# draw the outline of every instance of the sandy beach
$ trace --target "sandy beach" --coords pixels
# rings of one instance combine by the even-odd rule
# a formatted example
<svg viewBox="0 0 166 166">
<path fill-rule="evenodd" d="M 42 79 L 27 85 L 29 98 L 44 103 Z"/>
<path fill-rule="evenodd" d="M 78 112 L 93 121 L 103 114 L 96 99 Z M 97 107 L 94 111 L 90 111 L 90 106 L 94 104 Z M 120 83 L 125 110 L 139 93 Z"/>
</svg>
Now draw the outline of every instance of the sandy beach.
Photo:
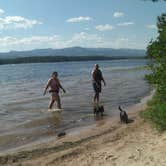
<svg viewBox="0 0 166 166">
<path fill-rule="evenodd" d="M 108 0 L 104 1 L 74 0 L 70 1 L 62 0 L 51 0 L 47 1 L 37 0 L 12 0 L 0 0 L 0 108 L 0 166 L 166 166 L 166 58 L 166 0 L 128 0 L 124 1 Z"/>
<path fill-rule="evenodd" d="M 165 148 L 166 144 L 166 133 L 159 133 L 150 123 L 146 122 L 139 116 L 140 112 L 146 108 L 146 102 L 152 97 L 152 93 L 151 95 L 143 99 L 142 102 L 133 106 L 128 109 L 129 118 L 133 120 L 133 122 L 126 125 L 119 122 L 119 117 L 116 117 L 105 120 L 100 120 L 94 125 L 87 128 L 82 128 L 80 132 L 70 133 L 64 137 L 57 140 L 54 140 L 47 143 L 38 144 L 10 152 L 7 154 L 1 154 L 0 161 L 0 165 L 4 165 L 35 166 L 46 166 L 44 165 L 53 166 L 57 165 L 62 166 L 73 166 L 77 165 L 82 166 L 96 166 L 101 165 L 108 166 L 112 165 L 117 166 L 142 166 L 146 165 L 153 166 L 157 165 L 164 166 L 166 165 L 166 157 L 165 159 L 166 152 Z"/>
</svg>

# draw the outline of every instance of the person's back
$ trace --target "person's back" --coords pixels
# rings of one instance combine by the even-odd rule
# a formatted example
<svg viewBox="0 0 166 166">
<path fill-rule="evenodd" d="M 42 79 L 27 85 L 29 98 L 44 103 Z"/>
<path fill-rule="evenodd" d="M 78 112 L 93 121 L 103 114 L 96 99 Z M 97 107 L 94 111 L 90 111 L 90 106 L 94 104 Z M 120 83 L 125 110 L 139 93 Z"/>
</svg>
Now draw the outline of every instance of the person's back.
<svg viewBox="0 0 166 166">
<path fill-rule="evenodd" d="M 99 102 L 99 93 L 101 93 L 102 86 L 101 83 L 102 80 L 105 86 L 106 84 L 101 71 L 99 68 L 99 65 L 97 64 L 96 63 L 95 67 L 92 72 L 92 81 L 95 94 L 94 95 L 94 103 L 97 99 L 97 102 Z"/>
<path fill-rule="evenodd" d="M 51 88 L 50 92 L 54 92 L 59 93 L 59 83 L 58 79 L 55 79 L 51 78 L 50 85 Z"/>
<path fill-rule="evenodd" d="M 102 79 L 102 73 L 100 69 L 95 69 L 93 72 L 93 80 L 98 83 L 100 83 Z"/>
</svg>

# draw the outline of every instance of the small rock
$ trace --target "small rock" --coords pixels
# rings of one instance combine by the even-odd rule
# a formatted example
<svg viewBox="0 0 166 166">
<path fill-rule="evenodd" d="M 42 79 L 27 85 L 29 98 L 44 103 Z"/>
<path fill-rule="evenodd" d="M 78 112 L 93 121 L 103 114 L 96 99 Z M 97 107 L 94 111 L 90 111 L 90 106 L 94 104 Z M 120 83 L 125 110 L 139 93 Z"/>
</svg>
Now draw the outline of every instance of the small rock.
<svg viewBox="0 0 166 166">
<path fill-rule="evenodd" d="M 56 135 L 59 137 L 65 136 L 66 134 L 66 132 L 60 132 Z"/>
</svg>

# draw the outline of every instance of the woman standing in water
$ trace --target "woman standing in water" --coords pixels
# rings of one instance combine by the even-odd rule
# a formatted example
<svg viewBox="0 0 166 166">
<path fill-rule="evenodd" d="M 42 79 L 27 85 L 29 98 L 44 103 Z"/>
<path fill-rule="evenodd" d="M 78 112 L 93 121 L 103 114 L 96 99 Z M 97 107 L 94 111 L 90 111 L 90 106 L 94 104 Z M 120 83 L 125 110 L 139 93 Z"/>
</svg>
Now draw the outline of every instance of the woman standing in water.
<svg viewBox="0 0 166 166">
<path fill-rule="evenodd" d="M 62 89 L 65 94 L 66 91 L 65 90 L 60 83 L 59 79 L 58 78 L 58 74 L 57 72 L 53 72 L 51 77 L 48 81 L 44 90 L 44 96 L 46 93 L 48 88 L 50 88 L 49 92 L 51 93 L 51 98 L 49 106 L 49 109 L 52 109 L 53 105 L 56 100 L 57 103 L 57 107 L 58 109 L 62 109 L 61 104 L 61 102 L 59 94 L 59 90 Z"/>
</svg>

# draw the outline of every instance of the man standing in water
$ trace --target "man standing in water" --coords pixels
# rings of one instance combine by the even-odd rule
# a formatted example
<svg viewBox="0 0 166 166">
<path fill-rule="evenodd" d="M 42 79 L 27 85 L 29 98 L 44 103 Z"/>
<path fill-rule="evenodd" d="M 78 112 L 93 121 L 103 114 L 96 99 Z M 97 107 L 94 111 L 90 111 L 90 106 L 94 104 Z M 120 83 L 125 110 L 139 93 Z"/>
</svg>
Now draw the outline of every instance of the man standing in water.
<svg viewBox="0 0 166 166">
<path fill-rule="evenodd" d="M 59 90 L 62 89 L 65 94 L 66 91 L 65 90 L 60 83 L 59 79 L 58 78 L 58 74 L 57 72 L 53 72 L 51 77 L 48 81 L 46 86 L 44 90 L 44 96 L 46 93 L 48 88 L 50 87 L 49 93 L 50 91 L 51 95 L 51 98 L 49 106 L 49 109 L 52 109 L 53 105 L 56 100 L 57 103 L 57 108 L 61 110 L 62 109 L 61 106 L 61 102 L 59 94 Z"/>
<path fill-rule="evenodd" d="M 99 65 L 97 64 L 95 64 L 94 70 L 93 68 L 91 75 L 92 73 L 92 81 L 95 94 L 94 95 L 94 99 L 93 99 L 95 103 L 95 101 L 99 102 L 99 95 L 101 92 L 102 86 L 101 82 L 105 83 L 104 84 L 105 87 L 106 85 L 106 83 L 103 77 L 101 70 L 99 69 Z"/>
</svg>

